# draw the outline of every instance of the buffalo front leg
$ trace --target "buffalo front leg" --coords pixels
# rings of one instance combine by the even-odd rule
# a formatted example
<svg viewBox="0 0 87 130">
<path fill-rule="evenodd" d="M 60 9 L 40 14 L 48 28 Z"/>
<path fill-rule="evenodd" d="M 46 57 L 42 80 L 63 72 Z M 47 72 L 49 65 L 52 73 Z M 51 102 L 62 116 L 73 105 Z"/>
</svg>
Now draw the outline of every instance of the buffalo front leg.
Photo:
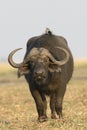
<svg viewBox="0 0 87 130">
<path fill-rule="evenodd" d="M 53 119 L 57 119 L 55 108 L 55 102 L 56 100 L 55 93 L 52 93 L 50 97 L 50 103 L 51 115 L 52 120 Z"/>
<path fill-rule="evenodd" d="M 38 90 L 34 90 L 31 92 L 33 97 L 35 101 L 38 114 L 38 120 L 41 122 L 43 122 L 47 120 L 46 111 L 46 102 L 44 98 L 44 102 Z"/>
<path fill-rule="evenodd" d="M 44 94 L 40 92 L 41 97 L 44 105 L 44 114 L 47 119 L 46 111 L 47 109 L 47 103 L 46 98 Z"/>
<path fill-rule="evenodd" d="M 62 119 L 62 105 L 63 99 L 66 89 L 66 87 L 62 86 L 64 87 L 60 87 L 60 88 L 56 94 L 56 99 L 55 106 L 56 112 L 60 119 L 61 117 Z"/>
</svg>

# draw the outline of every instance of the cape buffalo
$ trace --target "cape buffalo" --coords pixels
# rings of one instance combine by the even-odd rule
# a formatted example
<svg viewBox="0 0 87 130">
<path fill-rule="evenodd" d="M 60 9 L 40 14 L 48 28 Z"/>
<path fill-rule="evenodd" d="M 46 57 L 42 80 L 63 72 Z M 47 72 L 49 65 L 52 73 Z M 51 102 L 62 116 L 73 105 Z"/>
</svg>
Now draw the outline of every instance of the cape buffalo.
<svg viewBox="0 0 87 130">
<path fill-rule="evenodd" d="M 21 48 L 16 49 L 11 52 L 8 57 L 8 60 L 11 66 L 15 68 L 18 68 L 18 77 L 24 75 L 29 85 L 30 91 L 35 101 L 38 114 L 38 119 L 41 123 L 42 122 L 47 120 L 46 108 L 47 109 L 46 95 L 48 95 L 50 98 L 50 104 L 51 114 L 51 118 L 55 119 L 57 118 L 61 118 L 62 116 L 62 104 L 64 95 L 66 90 L 66 86 L 69 80 L 71 79 L 73 71 L 73 57 L 70 50 L 68 46 L 68 44 L 65 38 L 61 36 L 54 35 L 49 29 L 46 29 L 46 31 L 44 34 L 30 38 L 27 43 L 27 47 L 23 62 L 18 64 L 19 63 L 15 63 L 12 58 L 15 52 L 21 49 Z"/>
</svg>

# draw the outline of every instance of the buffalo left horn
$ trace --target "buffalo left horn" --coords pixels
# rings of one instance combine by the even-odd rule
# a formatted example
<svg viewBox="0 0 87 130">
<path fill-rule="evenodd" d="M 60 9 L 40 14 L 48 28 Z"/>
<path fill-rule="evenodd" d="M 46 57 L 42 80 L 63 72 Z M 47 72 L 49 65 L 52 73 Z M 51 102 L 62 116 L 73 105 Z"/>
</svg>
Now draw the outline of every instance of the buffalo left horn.
<svg viewBox="0 0 87 130">
<path fill-rule="evenodd" d="M 64 52 L 66 56 L 65 57 L 65 58 L 59 61 L 54 58 L 50 53 L 47 53 L 47 56 L 51 59 L 53 63 L 58 65 L 61 66 L 68 62 L 69 58 L 69 56 L 70 56 L 68 51 L 65 49 L 61 47 L 55 47 L 57 48 Z"/>
<path fill-rule="evenodd" d="M 19 48 L 14 50 L 9 54 L 8 59 L 8 61 L 11 66 L 15 68 L 19 68 L 22 64 L 23 63 L 15 63 L 12 58 L 15 52 L 23 48 Z"/>
<path fill-rule="evenodd" d="M 63 51 L 66 55 L 66 56 L 63 60 L 59 61 L 57 61 L 58 65 L 61 65 L 59 66 L 63 65 L 68 62 L 70 56 L 69 52 L 65 49 L 60 47 L 56 47 L 59 49 Z"/>
</svg>

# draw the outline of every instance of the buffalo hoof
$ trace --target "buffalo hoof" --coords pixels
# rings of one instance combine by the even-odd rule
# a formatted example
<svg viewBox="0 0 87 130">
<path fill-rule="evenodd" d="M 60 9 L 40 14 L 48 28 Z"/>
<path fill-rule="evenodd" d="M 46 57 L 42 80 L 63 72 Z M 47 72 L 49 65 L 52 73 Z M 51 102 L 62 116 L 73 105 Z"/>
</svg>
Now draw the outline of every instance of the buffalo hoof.
<svg viewBox="0 0 87 130">
<path fill-rule="evenodd" d="M 57 118 L 56 114 L 52 114 L 51 117 L 53 119 L 57 119 L 58 117 Z"/>
<path fill-rule="evenodd" d="M 47 116 L 42 116 L 38 118 L 39 122 L 43 122 L 47 121 Z"/>
</svg>

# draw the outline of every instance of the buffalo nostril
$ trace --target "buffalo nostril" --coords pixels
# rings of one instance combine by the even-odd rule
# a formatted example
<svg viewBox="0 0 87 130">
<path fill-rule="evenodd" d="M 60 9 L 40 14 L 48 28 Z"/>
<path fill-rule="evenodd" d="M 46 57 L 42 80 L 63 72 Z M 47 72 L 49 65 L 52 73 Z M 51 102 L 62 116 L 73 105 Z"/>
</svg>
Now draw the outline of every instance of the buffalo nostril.
<svg viewBox="0 0 87 130">
<path fill-rule="evenodd" d="M 36 76 L 41 75 L 45 74 L 43 73 L 45 72 L 37 72 L 39 71 L 35 72 L 35 74 Z"/>
<path fill-rule="evenodd" d="M 42 71 L 37 72 L 39 71 L 35 72 L 34 73 L 34 77 L 40 79 L 45 78 L 45 73 Z"/>
</svg>

